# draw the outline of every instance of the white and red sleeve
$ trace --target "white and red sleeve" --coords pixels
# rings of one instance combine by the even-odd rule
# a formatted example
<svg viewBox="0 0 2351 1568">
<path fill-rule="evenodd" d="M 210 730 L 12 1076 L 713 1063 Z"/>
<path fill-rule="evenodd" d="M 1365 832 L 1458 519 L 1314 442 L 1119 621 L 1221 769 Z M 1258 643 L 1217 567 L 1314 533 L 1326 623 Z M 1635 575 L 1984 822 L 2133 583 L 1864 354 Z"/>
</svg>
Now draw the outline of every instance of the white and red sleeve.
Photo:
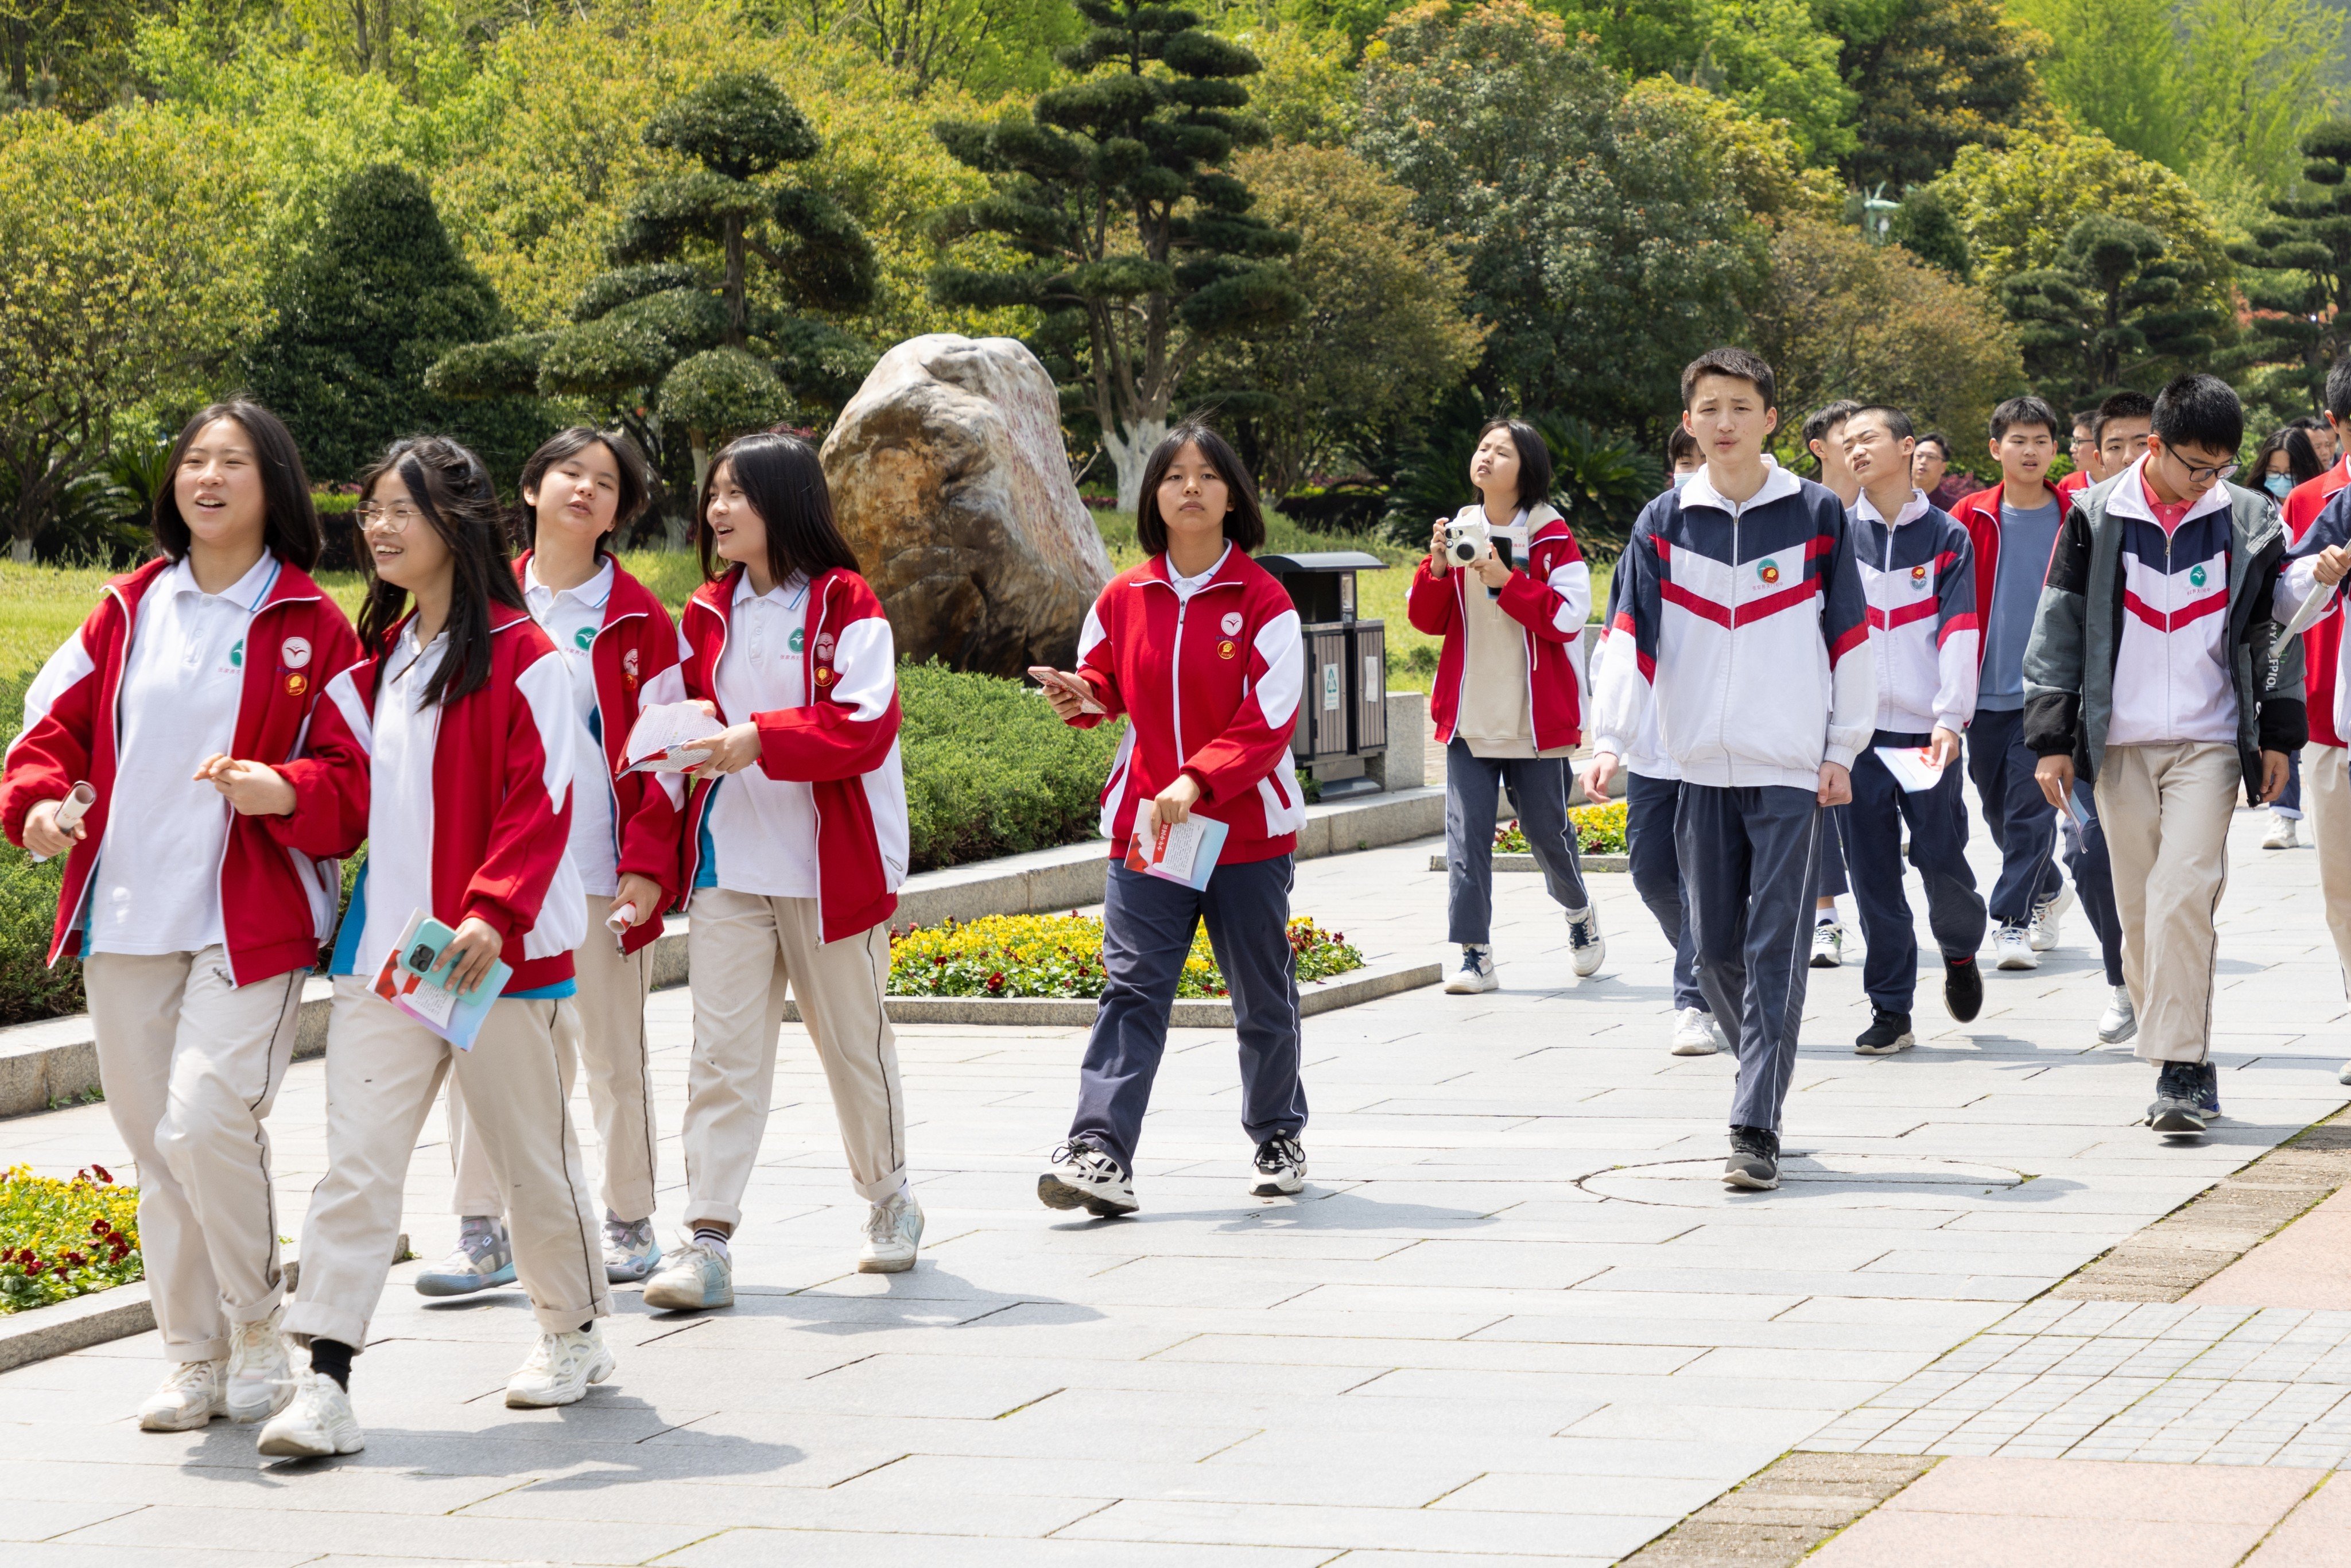
<svg viewBox="0 0 2351 1568">
<path fill-rule="evenodd" d="M 1259 781 L 1286 763 L 1290 748 L 1298 704 L 1302 693 L 1305 665 L 1301 620 L 1295 609 L 1283 599 L 1280 609 L 1259 624 L 1251 640 L 1247 688 L 1226 729 L 1196 749 L 1184 762 L 1182 771 L 1196 778 L 1209 803 L 1229 800 L 1254 789 Z"/>
</svg>

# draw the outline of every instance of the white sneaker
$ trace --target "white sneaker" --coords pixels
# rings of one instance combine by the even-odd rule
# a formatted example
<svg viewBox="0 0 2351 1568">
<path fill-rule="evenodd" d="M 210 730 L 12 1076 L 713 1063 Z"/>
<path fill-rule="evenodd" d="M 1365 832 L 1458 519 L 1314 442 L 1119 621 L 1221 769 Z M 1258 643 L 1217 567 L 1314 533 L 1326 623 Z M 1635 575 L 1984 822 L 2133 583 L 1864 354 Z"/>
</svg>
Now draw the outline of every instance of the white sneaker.
<svg viewBox="0 0 2351 1568">
<path fill-rule="evenodd" d="M 651 1218 L 631 1222 L 621 1221 L 608 1212 L 603 1226 L 602 1259 L 609 1284 L 636 1283 L 644 1281 L 663 1257 Z"/>
<path fill-rule="evenodd" d="M 1600 968 L 1605 954 L 1605 944 L 1594 905 L 1567 914 L 1571 956 L 1573 971 L 1578 977 L 1590 977 Z"/>
<path fill-rule="evenodd" d="M 282 1304 L 267 1317 L 233 1329 L 223 1396 L 225 1412 L 234 1421 L 249 1424 L 266 1419 L 283 1410 L 295 1396 L 291 1355 L 281 1332 Z"/>
<path fill-rule="evenodd" d="M 731 1281 L 731 1253 L 722 1253 L 708 1245 L 689 1239 L 645 1284 L 642 1298 L 648 1308 L 665 1311 L 697 1311 L 733 1305 L 735 1300 Z"/>
<path fill-rule="evenodd" d="M 418 1273 L 413 1286 L 420 1294 L 435 1298 L 464 1295 L 517 1282 L 509 1235 L 503 1221 L 495 1218 L 467 1217 L 462 1219 L 459 1244 L 439 1266 Z"/>
<path fill-rule="evenodd" d="M 1294 1134 L 1277 1134 L 1260 1143 L 1253 1156 L 1250 1195 L 1261 1197 L 1296 1195 L 1303 1189 L 1308 1168 L 1302 1146 Z"/>
<path fill-rule="evenodd" d="M 2032 907 L 2028 932 L 2029 946 L 2036 953 L 2051 951 L 2059 946 L 2062 917 L 2074 901 L 2074 894 L 2071 884 L 2062 884 L 2058 894 Z"/>
<path fill-rule="evenodd" d="M 1813 932 L 1810 966 L 1818 968 L 1830 968 L 1841 967 L 1844 960 L 1843 948 L 1845 932 L 1840 921 L 1815 921 Z"/>
<path fill-rule="evenodd" d="M 2026 925 L 2018 924 L 2002 925 L 1993 935 L 1992 945 L 1999 970 L 2037 970 L 2040 959 L 2031 942 Z"/>
<path fill-rule="evenodd" d="M 883 1203 L 872 1205 L 866 1223 L 856 1271 L 867 1273 L 896 1273 L 914 1269 L 925 1224 L 924 1213 L 909 1190 L 903 1187 Z"/>
<path fill-rule="evenodd" d="M 225 1361 L 199 1360 L 177 1363 L 154 1393 L 139 1408 L 140 1429 L 153 1432 L 177 1432 L 201 1429 L 215 1416 L 229 1413 L 222 1393 Z"/>
<path fill-rule="evenodd" d="M 2113 987 L 2109 1003 L 2098 1020 L 2097 1036 L 2101 1043 L 2116 1044 L 2134 1039 L 2138 1028 L 2132 1001 L 2126 987 Z"/>
<path fill-rule="evenodd" d="M 355 1418 L 347 1392 L 328 1375 L 306 1369 L 298 1374 L 293 1396 L 287 1406 L 261 1428 L 256 1446 L 258 1454 L 273 1458 L 319 1458 L 355 1453 L 364 1448 L 364 1436 Z"/>
<path fill-rule="evenodd" d="M 2266 850 L 2290 850 L 2298 846 L 2297 820 L 2281 815 L 2273 810 L 2272 823 L 2262 841 L 2262 847 Z"/>
<path fill-rule="evenodd" d="M 1038 1196 L 1047 1207 L 1061 1210 L 1081 1207 L 1097 1218 L 1112 1218 L 1132 1213 L 1138 1207 L 1130 1178 L 1111 1157 L 1090 1145 L 1064 1145 L 1056 1150 L 1048 1170 L 1038 1177 Z"/>
<path fill-rule="evenodd" d="M 1691 1057 L 1713 1054 L 1722 1048 L 1722 1037 L 1708 1012 L 1698 1008 L 1685 1008 L 1677 1011 L 1671 1038 L 1671 1053 L 1677 1056 Z"/>
<path fill-rule="evenodd" d="M 2346 1061 L 2338 1073 L 2338 1082 L 2345 1084 L 2351 1084 L 2351 1061 Z"/>
<path fill-rule="evenodd" d="M 1499 985 L 1489 945 L 1464 945 L 1460 967 L 1445 983 L 1444 991 L 1450 994 L 1475 994 L 1496 989 Z"/>
<path fill-rule="evenodd" d="M 593 1321 L 586 1330 L 541 1333 L 531 1354 L 506 1386 L 505 1404 L 508 1408 L 534 1408 L 567 1406 L 582 1400 L 590 1385 L 606 1380 L 618 1364 Z"/>
</svg>

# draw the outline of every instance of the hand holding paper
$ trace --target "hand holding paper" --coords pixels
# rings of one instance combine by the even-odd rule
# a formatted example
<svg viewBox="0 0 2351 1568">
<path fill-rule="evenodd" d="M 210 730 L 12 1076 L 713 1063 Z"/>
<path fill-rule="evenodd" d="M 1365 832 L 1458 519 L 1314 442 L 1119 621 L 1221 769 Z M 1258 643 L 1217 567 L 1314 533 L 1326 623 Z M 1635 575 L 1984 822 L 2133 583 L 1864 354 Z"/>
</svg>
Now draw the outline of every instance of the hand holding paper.
<svg viewBox="0 0 2351 1568">
<path fill-rule="evenodd" d="M 642 709 L 624 747 L 625 771 L 679 772 L 691 770 L 708 758 L 707 742 L 714 740 L 722 727 L 704 704 L 693 702 L 650 705 Z"/>
</svg>

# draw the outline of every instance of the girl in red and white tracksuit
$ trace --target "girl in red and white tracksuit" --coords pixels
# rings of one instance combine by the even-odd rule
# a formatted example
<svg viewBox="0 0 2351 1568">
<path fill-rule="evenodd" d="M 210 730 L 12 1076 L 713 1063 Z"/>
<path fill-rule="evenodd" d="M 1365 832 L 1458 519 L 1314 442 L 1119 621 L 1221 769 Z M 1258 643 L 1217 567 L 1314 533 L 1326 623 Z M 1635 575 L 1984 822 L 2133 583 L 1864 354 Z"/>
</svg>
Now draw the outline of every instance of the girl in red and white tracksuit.
<svg viewBox="0 0 2351 1568">
<path fill-rule="evenodd" d="M 1259 1197 L 1299 1192 L 1307 1170 L 1299 1137 L 1306 1120 L 1295 966 L 1287 929 L 1296 832 L 1305 815 L 1290 751 L 1305 669 L 1300 617 L 1282 586 L 1249 558 L 1265 530 L 1248 469 L 1216 432 L 1196 423 L 1172 432 L 1153 453 L 1144 475 L 1136 530 L 1151 559 L 1113 579 L 1086 618 L 1076 672 L 1040 672 L 1056 711 L 1081 728 L 1123 715 L 1130 720 L 1103 791 L 1102 830 L 1113 844 L 1103 919 L 1104 992 L 1081 1069 L 1079 1105 L 1067 1139 L 1038 1186 L 1046 1205 L 1110 1216 L 1134 1210 L 1134 1157 L 1182 970 L 1202 919 L 1233 1002 L 1243 1079 L 1242 1125 L 1257 1147 L 1250 1182 Z M 1224 824 L 1228 833 L 1203 890 L 1128 867 L 1130 845 L 1196 815 Z"/>
<path fill-rule="evenodd" d="M 349 854 L 364 838 L 369 854 L 337 943 L 328 1062 L 328 1165 L 304 1221 L 300 1281 L 286 1328 L 311 1350 L 292 1404 L 262 1430 L 263 1454 L 302 1457 L 356 1451 L 363 1443 L 347 1396 L 351 1357 L 363 1344 L 392 1259 L 410 1156 L 445 1073 L 455 1072 L 505 1197 L 518 1276 L 532 1302 L 541 1337 L 505 1395 L 514 1407 L 571 1404 L 614 1368 L 594 1322 L 610 1311 L 591 1202 L 568 1109 L 562 1055 L 578 1048 L 572 952 L 584 936 L 586 901 L 567 849 L 573 780 L 572 699 L 563 662 L 526 608 L 502 546 L 504 518 L 490 476 L 473 453 L 442 437 L 402 440 L 362 479 L 361 528 L 374 578 L 359 624 L 363 660 L 331 681 L 312 731 L 321 756 L 254 772 L 247 785 L 281 841 L 313 855 Z M 455 931 L 432 977 L 462 997 L 504 963 L 510 971 L 469 1049 L 460 1050 L 387 999 L 378 988 L 411 920 L 423 915 Z"/>
<path fill-rule="evenodd" d="M 530 612 L 552 639 L 569 671 L 576 781 L 569 847 L 585 894 L 585 937 L 574 954 L 585 1082 L 602 1151 L 603 1260 L 609 1283 L 642 1281 L 661 1254 L 653 1232 L 657 1139 L 644 1010 L 664 912 L 678 904 L 679 832 L 684 793 L 680 775 L 625 771 L 626 741 L 643 706 L 684 701 L 680 638 L 666 607 L 602 547 L 640 512 L 649 491 L 644 461 L 625 434 L 579 426 L 558 433 L 526 460 L 518 485 L 535 544 L 514 566 Z M 482 1144 L 465 1119 L 462 1092 L 453 1079 L 448 1092 L 455 1175 L 453 1208 L 463 1219 L 457 1249 L 415 1281 L 422 1294 L 463 1294 L 514 1279 L 500 1189 Z"/>
<path fill-rule="evenodd" d="M 299 454 L 282 423 L 259 406 L 235 400 L 203 410 L 177 436 L 152 523 L 162 558 L 111 581 L 78 632 L 51 656 L 27 693 L 24 727 L 8 750 L 0 808 L 8 839 L 41 857 L 67 856 L 49 960 L 80 955 L 108 1109 L 139 1167 L 139 1236 L 92 1239 L 88 1252 L 139 1243 L 171 1374 L 140 1413 L 146 1430 L 192 1430 L 221 1414 L 255 1421 L 282 1406 L 289 1371 L 278 1330 L 282 1289 L 266 1119 L 291 1057 L 303 983 L 332 926 L 339 879 L 334 865 L 274 842 L 260 819 L 235 813 L 212 778 L 228 754 L 285 763 L 300 755 L 325 681 L 357 656 L 350 622 L 308 575 L 322 543 Z M 81 783 L 96 791 L 80 822 L 60 829 L 59 808 Z"/>
<path fill-rule="evenodd" d="M 883 1002 L 890 964 L 887 925 L 908 861 L 909 830 L 898 743 L 900 717 L 891 625 L 835 524 L 820 464 L 805 441 L 762 434 L 736 440 L 714 460 L 702 494 L 696 533 L 708 581 L 691 597 L 683 618 L 685 689 L 723 727 L 690 798 L 683 842 L 695 1040 L 682 1134 L 688 1186 L 684 1219 L 693 1236 L 646 1284 L 648 1306 L 692 1311 L 733 1301 L 731 1241 L 765 1133 L 788 984 L 827 1076 L 853 1186 L 870 1205 L 858 1270 L 899 1272 L 914 1265 L 924 1218 L 906 1183 L 905 1114 L 892 1030 Z"/>
</svg>

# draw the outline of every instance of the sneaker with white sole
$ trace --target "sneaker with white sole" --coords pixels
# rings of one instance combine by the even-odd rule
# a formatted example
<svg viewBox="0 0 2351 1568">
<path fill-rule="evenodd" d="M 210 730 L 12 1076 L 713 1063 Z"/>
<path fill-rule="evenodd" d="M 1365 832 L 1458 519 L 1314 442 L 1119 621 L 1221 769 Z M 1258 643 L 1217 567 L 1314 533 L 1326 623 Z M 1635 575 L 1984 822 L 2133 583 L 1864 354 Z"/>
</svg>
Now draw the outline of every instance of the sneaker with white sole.
<svg viewBox="0 0 2351 1568">
<path fill-rule="evenodd" d="M 1496 989 L 1499 985 L 1489 945 L 1464 945 L 1459 967 L 1445 983 L 1444 991 L 1450 994 L 1476 994 Z"/>
<path fill-rule="evenodd" d="M 1088 1144 L 1063 1145 L 1055 1151 L 1048 1170 L 1038 1177 L 1038 1197 L 1047 1207 L 1058 1209 L 1084 1208 L 1097 1218 L 1112 1218 L 1133 1213 L 1138 1207 L 1131 1179 L 1110 1156 Z"/>
<path fill-rule="evenodd" d="M 2132 1000 L 2126 986 L 2112 987 L 2109 1003 L 2101 1015 L 2097 1024 L 2097 1038 L 2103 1044 L 2118 1044 L 2135 1039 L 2138 1027 Z"/>
<path fill-rule="evenodd" d="M 224 1394 L 225 1361 L 200 1360 L 176 1363 L 154 1393 L 141 1405 L 138 1412 L 140 1429 L 152 1432 L 182 1432 L 203 1428 L 215 1416 L 228 1414 Z"/>
<path fill-rule="evenodd" d="M 1745 1125 L 1730 1129 L 1730 1152 L 1721 1178 L 1727 1186 L 1748 1190 L 1772 1190 L 1780 1186 L 1780 1141 L 1777 1134 L 1766 1129 Z"/>
<path fill-rule="evenodd" d="M 1699 1008 L 1685 1008 L 1677 1011 L 1671 1037 L 1671 1054 L 1690 1057 L 1714 1054 L 1723 1048 L 1723 1039 L 1709 1012 Z"/>
<path fill-rule="evenodd" d="M 2272 822 L 2262 842 L 2263 850 L 2289 850 L 2298 847 L 2297 819 L 2284 816 L 2273 810 Z"/>
<path fill-rule="evenodd" d="M 1277 1134 L 1259 1144 L 1253 1159 L 1251 1195 L 1261 1197 L 1295 1195 L 1303 1189 L 1308 1168 L 1302 1146 L 1294 1134 Z"/>
<path fill-rule="evenodd" d="M 2005 924 L 1997 929 L 1992 937 L 1992 948 L 1996 957 L 1996 967 L 2001 970 L 2036 970 L 2041 958 L 2031 944 L 2026 925 L 2020 924 Z"/>
<path fill-rule="evenodd" d="M 1856 1054 L 1872 1056 L 1889 1055 L 1916 1047 L 1910 1014 L 1880 1009 L 1872 1004 L 1873 1023 L 1856 1040 L 1854 1049 Z"/>
<path fill-rule="evenodd" d="M 2062 918 L 2074 902 L 2074 894 L 2071 884 L 2062 883 L 2057 893 L 2032 906 L 2028 929 L 2028 944 L 2035 953 L 2053 951 L 2059 946 Z"/>
<path fill-rule="evenodd" d="M 2148 1110 L 2147 1124 L 2162 1135 L 2200 1134 L 2218 1113 L 2217 1090 L 2208 1094 L 2204 1079 L 2208 1064 L 2176 1061 L 2159 1062 L 2157 1094 Z"/>
<path fill-rule="evenodd" d="M 266 1318 L 233 1327 L 223 1389 L 225 1412 L 235 1422 L 249 1424 L 266 1419 L 284 1409 L 294 1395 L 294 1382 L 291 1354 L 281 1332 L 282 1304 Z"/>
<path fill-rule="evenodd" d="M 484 1290 L 514 1284 L 517 1279 L 510 1239 L 504 1221 L 493 1218 L 467 1217 L 462 1220 L 458 1245 L 442 1263 L 419 1274 L 413 1284 L 418 1293 L 435 1298 L 465 1295 Z"/>
<path fill-rule="evenodd" d="M 865 1226 L 856 1270 L 864 1273 L 896 1273 L 914 1268 L 925 1218 L 912 1192 L 903 1187 L 885 1201 L 872 1206 Z"/>
<path fill-rule="evenodd" d="M 532 1352 L 507 1385 L 504 1402 L 508 1408 L 537 1408 L 566 1406 L 580 1402 L 590 1385 L 606 1380 L 616 1369 L 617 1362 L 593 1321 L 585 1331 L 543 1332 Z"/>
<path fill-rule="evenodd" d="M 1573 971 L 1578 977 L 1589 977 L 1596 973 L 1604 959 L 1605 945 L 1595 906 L 1588 906 L 1583 910 L 1569 912 L 1567 915 L 1571 956 Z"/>
<path fill-rule="evenodd" d="M 648 1278 L 663 1256 L 651 1218 L 625 1222 L 607 1211 L 603 1225 L 602 1260 L 610 1284 L 637 1283 Z"/>
<path fill-rule="evenodd" d="M 731 1254 L 690 1239 L 647 1281 L 642 1295 L 646 1307 L 664 1311 L 697 1311 L 731 1306 L 735 1300 L 731 1279 Z"/>
<path fill-rule="evenodd" d="M 1832 968 L 1841 967 L 1844 961 L 1843 950 L 1845 933 L 1841 922 L 1834 920 L 1815 921 L 1812 937 L 1810 967 L 1817 968 Z"/>
<path fill-rule="evenodd" d="M 364 1436 L 355 1418 L 347 1392 L 328 1375 L 305 1368 L 297 1375 L 293 1395 L 287 1407 L 262 1427 L 256 1444 L 257 1452 L 265 1457 L 294 1458 L 320 1458 L 356 1453 L 364 1448 Z"/>
</svg>

